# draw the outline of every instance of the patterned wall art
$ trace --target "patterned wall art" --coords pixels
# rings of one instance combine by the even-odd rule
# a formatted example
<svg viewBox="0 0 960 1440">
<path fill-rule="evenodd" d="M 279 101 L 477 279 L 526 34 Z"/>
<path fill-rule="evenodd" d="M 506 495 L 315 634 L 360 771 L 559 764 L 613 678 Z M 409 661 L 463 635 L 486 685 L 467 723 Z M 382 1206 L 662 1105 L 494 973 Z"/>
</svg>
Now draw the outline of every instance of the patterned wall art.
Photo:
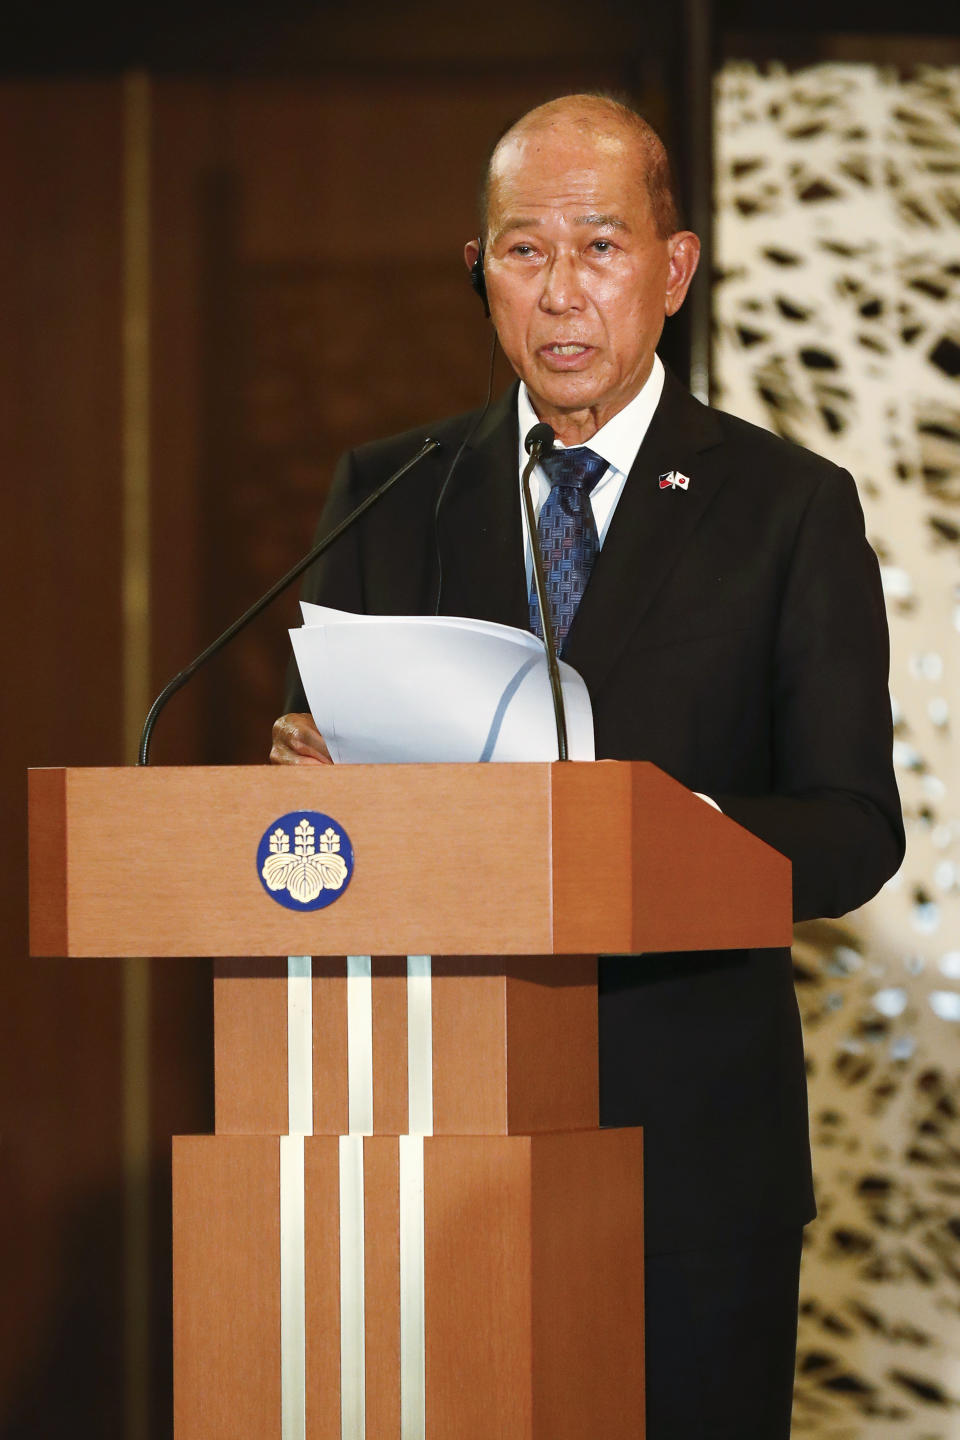
<svg viewBox="0 0 960 1440">
<path fill-rule="evenodd" d="M 903 869 L 871 904 L 845 919 L 799 926 L 794 959 L 808 1052 L 812 1131 L 820 1216 L 808 1230 L 804 1260 L 794 1434 L 826 1440 L 956 1440 L 960 1435 L 960 770 L 956 745 L 960 708 L 960 68 L 925 68 L 905 76 L 864 64 L 824 64 L 798 71 L 730 62 L 717 78 L 717 266 L 714 300 L 716 404 L 844 464 L 858 480 L 869 537 L 880 559 L 891 627 L 896 759 L 909 835 Z"/>
</svg>

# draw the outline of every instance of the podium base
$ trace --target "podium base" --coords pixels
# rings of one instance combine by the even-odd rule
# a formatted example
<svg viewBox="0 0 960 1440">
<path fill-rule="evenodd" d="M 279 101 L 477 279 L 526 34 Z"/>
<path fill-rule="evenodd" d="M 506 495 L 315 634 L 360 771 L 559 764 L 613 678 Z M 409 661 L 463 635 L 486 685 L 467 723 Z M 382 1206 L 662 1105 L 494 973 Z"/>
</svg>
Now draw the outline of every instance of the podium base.
<svg viewBox="0 0 960 1440">
<path fill-rule="evenodd" d="M 644 1434 L 642 1200 L 642 1133 L 638 1130 L 587 1130 L 506 1136 L 211 1136 L 174 1139 L 174 1323 L 176 1440 L 365 1440 L 597 1440 L 636 1440 Z"/>
</svg>

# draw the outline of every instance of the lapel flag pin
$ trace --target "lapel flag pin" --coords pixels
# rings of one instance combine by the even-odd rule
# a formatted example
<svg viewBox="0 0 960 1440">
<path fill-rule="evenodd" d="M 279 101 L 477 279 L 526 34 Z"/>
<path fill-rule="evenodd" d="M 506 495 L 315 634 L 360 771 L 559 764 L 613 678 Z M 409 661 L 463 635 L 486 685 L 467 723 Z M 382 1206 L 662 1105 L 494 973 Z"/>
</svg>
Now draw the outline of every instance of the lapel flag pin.
<svg viewBox="0 0 960 1440">
<path fill-rule="evenodd" d="M 689 477 L 676 470 L 673 470 L 664 474 L 659 477 L 659 486 L 661 490 L 668 488 L 687 490 L 690 483 Z"/>
</svg>

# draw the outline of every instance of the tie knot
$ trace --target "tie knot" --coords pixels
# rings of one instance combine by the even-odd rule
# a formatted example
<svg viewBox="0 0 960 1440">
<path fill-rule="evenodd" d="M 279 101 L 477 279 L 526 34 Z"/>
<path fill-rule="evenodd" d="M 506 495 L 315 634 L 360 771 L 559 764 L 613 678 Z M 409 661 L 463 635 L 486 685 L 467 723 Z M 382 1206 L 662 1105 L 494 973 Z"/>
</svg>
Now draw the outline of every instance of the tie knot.
<svg viewBox="0 0 960 1440">
<path fill-rule="evenodd" d="M 551 486 L 569 486 L 581 489 L 589 494 L 608 468 L 605 460 L 587 447 L 581 446 L 560 450 L 551 450 L 540 460 Z"/>
</svg>

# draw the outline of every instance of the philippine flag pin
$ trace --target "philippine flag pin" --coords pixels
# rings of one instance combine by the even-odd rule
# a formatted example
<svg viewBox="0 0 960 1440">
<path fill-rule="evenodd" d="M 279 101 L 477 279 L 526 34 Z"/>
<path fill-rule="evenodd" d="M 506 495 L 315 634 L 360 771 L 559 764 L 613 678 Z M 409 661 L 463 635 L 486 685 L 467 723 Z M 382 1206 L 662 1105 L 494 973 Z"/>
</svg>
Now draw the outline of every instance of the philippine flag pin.
<svg viewBox="0 0 960 1440">
<path fill-rule="evenodd" d="M 689 489 L 690 481 L 689 477 L 676 470 L 673 470 L 664 474 L 659 477 L 659 487 L 661 490 L 669 488 L 685 490 Z"/>
</svg>

